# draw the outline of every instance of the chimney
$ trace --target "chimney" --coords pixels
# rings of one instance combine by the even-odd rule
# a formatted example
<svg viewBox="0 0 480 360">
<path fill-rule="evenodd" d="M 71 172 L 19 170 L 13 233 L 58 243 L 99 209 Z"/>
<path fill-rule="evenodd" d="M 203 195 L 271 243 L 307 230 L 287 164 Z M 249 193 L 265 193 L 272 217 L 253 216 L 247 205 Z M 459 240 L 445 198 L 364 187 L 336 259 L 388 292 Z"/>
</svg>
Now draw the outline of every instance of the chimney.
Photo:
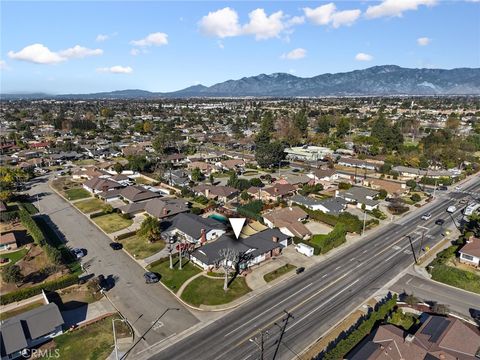
<svg viewBox="0 0 480 360">
<path fill-rule="evenodd" d="M 272 236 L 272 241 L 276 243 L 278 242 L 279 238 L 275 236 Z"/>
<path fill-rule="evenodd" d="M 168 210 L 165 206 L 162 210 L 162 213 L 165 217 L 168 213 Z"/>
<path fill-rule="evenodd" d="M 200 242 L 202 245 L 207 242 L 206 235 L 206 231 L 205 229 L 201 229 L 201 237 Z"/>
<path fill-rule="evenodd" d="M 205 189 L 205 195 L 208 199 L 210 191 L 209 189 Z"/>
</svg>

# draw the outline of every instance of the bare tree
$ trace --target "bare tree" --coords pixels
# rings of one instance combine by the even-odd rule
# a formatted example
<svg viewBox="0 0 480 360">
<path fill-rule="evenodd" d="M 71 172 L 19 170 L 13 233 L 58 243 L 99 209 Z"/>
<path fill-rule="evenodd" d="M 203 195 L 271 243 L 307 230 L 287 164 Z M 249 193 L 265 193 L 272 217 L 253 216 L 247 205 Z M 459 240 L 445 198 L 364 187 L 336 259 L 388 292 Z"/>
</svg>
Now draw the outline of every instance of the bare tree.
<svg viewBox="0 0 480 360">
<path fill-rule="evenodd" d="M 229 248 L 225 248 L 220 250 L 219 251 L 220 258 L 217 265 L 221 265 L 223 269 L 225 274 L 224 283 L 224 291 L 228 291 L 228 274 L 231 267 L 235 267 L 239 259 L 239 253 L 235 249 Z"/>
</svg>

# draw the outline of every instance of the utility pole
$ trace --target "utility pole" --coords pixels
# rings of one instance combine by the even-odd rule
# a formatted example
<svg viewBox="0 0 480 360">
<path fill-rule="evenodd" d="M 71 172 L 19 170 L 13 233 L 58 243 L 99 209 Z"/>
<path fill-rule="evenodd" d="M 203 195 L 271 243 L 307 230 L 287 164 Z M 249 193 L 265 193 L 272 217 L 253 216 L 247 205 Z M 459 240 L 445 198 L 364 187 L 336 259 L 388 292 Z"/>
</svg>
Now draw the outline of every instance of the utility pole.
<svg viewBox="0 0 480 360">
<path fill-rule="evenodd" d="M 169 239 L 168 249 L 169 251 L 169 268 L 172 269 L 173 269 L 173 265 L 172 250 L 173 242 L 173 237 L 170 236 Z"/>
<path fill-rule="evenodd" d="M 363 227 L 362 232 L 362 236 L 364 235 L 366 224 L 366 208 L 364 211 Z"/>
<path fill-rule="evenodd" d="M 410 234 L 409 236 L 408 234 L 407 237 L 409 241 L 411 248 L 412 253 L 414 258 L 415 264 L 418 264 L 417 258 L 415 252 L 411 238 Z"/>
<path fill-rule="evenodd" d="M 263 331 L 263 329 L 260 333 L 260 343 L 257 342 L 256 338 L 250 338 L 249 341 L 256 345 L 260 350 L 260 360 L 264 360 L 264 339 L 265 335 L 269 336 L 268 331 Z"/>
<path fill-rule="evenodd" d="M 284 311 L 286 314 L 286 318 L 284 319 L 283 320 L 284 323 L 280 333 L 280 336 L 277 342 L 276 348 L 273 356 L 272 360 L 275 360 L 276 357 L 284 334 L 289 320 L 290 318 L 294 318 L 290 313 L 285 310 Z"/>
</svg>

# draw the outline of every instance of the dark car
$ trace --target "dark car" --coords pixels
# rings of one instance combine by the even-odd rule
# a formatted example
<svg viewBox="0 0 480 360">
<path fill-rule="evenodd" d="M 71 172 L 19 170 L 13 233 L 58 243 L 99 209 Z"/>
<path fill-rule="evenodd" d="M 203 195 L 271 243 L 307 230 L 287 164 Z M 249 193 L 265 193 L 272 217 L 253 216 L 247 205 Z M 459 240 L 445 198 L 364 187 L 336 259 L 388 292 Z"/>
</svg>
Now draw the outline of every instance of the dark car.
<svg viewBox="0 0 480 360">
<path fill-rule="evenodd" d="M 123 247 L 124 246 L 120 243 L 116 242 L 112 242 L 109 244 L 112 249 L 115 250 L 121 250 Z"/>
<path fill-rule="evenodd" d="M 296 274 L 299 274 L 305 271 L 305 267 L 300 267 L 296 269 Z"/>
<path fill-rule="evenodd" d="M 152 283 L 157 283 L 159 281 L 159 277 L 155 273 L 151 272 L 146 272 L 144 275 L 145 280 L 147 284 Z"/>
<path fill-rule="evenodd" d="M 439 186 L 439 190 L 444 191 L 448 190 L 448 187 L 446 186 Z"/>
<path fill-rule="evenodd" d="M 480 311 L 479 309 L 475 309 L 471 308 L 469 310 L 471 317 L 475 320 L 480 321 Z"/>
<path fill-rule="evenodd" d="M 97 281 L 98 285 L 101 290 L 106 291 L 110 289 L 110 287 L 109 283 L 103 274 L 101 274 L 97 276 Z"/>
<path fill-rule="evenodd" d="M 445 220 L 443 219 L 437 219 L 435 222 L 436 225 L 443 225 L 445 222 Z"/>
</svg>

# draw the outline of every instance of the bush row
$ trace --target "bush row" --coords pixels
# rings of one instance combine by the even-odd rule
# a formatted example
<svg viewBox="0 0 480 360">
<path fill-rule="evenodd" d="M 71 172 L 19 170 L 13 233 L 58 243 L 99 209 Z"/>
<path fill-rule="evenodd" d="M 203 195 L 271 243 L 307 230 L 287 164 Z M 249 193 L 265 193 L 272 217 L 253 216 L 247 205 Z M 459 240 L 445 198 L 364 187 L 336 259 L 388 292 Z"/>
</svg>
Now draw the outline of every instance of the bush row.
<svg viewBox="0 0 480 360">
<path fill-rule="evenodd" d="M 20 301 L 31 297 L 40 294 L 42 290 L 51 291 L 57 290 L 69 286 L 76 284 L 78 280 L 78 276 L 74 274 L 68 274 L 56 280 L 51 281 L 35 286 L 14 291 L 0 296 L 0 304 L 3 305 L 18 301 Z"/>
<path fill-rule="evenodd" d="M 36 244 L 40 246 L 41 246 L 45 243 L 45 239 L 44 235 L 36 223 L 31 216 L 25 209 L 21 209 L 20 211 L 19 209 L 19 217 L 22 224 L 26 229 L 28 233 L 33 239 Z"/>
<path fill-rule="evenodd" d="M 346 231 L 352 233 L 360 233 L 362 230 L 363 224 L 361 220 L 357 216 L 352 214 L 348 212 L 342 212 L 337 216 L 325 213 L 321 211 L 309 209 L 301 205 L 298 205 L 308 214 L 311 219 L 322 222 L 334 227 L 337 223 L 341 223 L 345 225 Z"/>
<path fill-rule="evenodd" d="M 328 345 L 326 350 L 316 356 L 314 359 L 331 360 L 343 359 L 345 355 L 351 351 L 362 339 L 370 333 L 378 321 L 385 320 L 395 307 L 397 300 L 397 295 L 387 297 L 385 301 L 377 305 L 374 311 L 363 317 L 351 328 L 346 332 L 342 332 L 339 337 Z"/>
<path fill-rule="evenodd" d="M 137 231 L 131 231 L 129 232 L 120 234 L 120 235 L 115 236 L 115 240 L 122 240 L 130 237 L 136 235 Z"/>
<path fill-rule="evenodd" d="M 18 218 L 19 216 L 18 211 L 16 210 L 11 210 L 13 211 L 8 211 L 0 213 L 0 222 L 9 222 L 14 220 Z"/>
</svg>

